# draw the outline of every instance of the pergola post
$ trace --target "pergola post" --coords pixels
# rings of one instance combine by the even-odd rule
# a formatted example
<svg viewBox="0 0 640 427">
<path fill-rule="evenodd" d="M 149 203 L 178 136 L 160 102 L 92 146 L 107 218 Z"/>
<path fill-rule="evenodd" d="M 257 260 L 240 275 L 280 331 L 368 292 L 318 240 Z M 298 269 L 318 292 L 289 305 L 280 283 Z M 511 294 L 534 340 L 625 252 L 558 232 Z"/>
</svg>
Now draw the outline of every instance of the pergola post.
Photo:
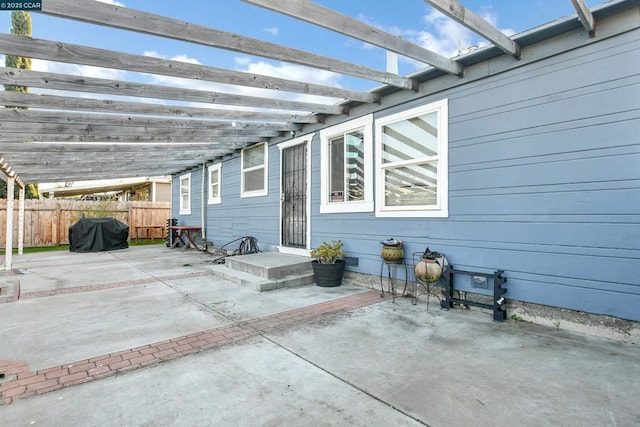
<svg viewBox="0 0 640 427">
<path fill-rule="evenodd" d="M 9 271 L 12 269 L 13 233 L 13 220 L 14 198 L 14 192 L 15 178 L 8 176 L 7 179 L 7 208 L 6 233 L 5 256 L 5 270 Z"/>
<path fill-rule="evenodd" d="M 23 254 L 24 246 L 24 226 L 25 204 L 25 186 L 21 184 L 19 191 L 19 205 L 18 228 L 18 254 L 21 255 Z"/>
</svg>

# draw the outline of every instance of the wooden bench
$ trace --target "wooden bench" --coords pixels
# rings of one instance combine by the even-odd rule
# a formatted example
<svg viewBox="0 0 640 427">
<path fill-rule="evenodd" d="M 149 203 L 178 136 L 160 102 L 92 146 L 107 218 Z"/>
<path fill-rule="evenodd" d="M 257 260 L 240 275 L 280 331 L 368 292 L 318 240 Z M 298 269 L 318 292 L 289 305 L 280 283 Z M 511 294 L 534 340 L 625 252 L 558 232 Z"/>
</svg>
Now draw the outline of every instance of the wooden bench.
<svg viewBox="0 0 640 427">
<path fill-rule="evenodd" d="M 150 239 L 150 230 L 151 232 L 151 238 L 155 238 L 155 230 L 161 230 L 161 238 L 164 239 L 165 235 L 166 226 L 162 225 L 141 225 L 139 226 L 134 226 L 133 234 L 136 242 L 138 242 L 139 236 L 139 231 L 144 229 L 145 233 L 144 235 L 146 239 Z"/>
</svg>

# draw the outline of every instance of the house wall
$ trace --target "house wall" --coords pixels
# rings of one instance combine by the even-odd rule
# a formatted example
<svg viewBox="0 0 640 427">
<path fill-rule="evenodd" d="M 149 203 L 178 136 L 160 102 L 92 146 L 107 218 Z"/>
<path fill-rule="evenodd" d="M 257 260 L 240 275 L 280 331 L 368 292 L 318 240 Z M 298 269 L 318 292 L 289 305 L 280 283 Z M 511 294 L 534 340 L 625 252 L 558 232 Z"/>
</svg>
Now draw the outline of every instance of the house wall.
<svg viewBox="0 0 640 427">
<path fill-rule="evenodd" d="M 222 203 L 206 205 L 206 239 L 217 247 L 230 243 L 229 248 L 236 248 L 238 243 L 231 243 L 233 240 L 247 236 L 255 237 L 264 251 L 276 251 L 279 240 L 279 149 L 273 144 L 269 147 L 268 160 L 268 194 L 264 196 L 243 198 L 241 194 L 240 178 L 241 172 L 241 163 L 239 154 L 223 160 L 221 184 L 220 190 Z M 192 204 L 191 215 L 179 215 L 179 208 L 179 178 L 182 174 L 174 177 L 172 188 L 172 195 L 174 202 L 172 206 L 172 218 L 177 218 L 180 225 L 202 226 L 201 206 L 202 192 L 202 167 L 191 170 Z M 207 203 L 206 193 L 203 200 Z M 208 175 L 204 176 L 207 181 Z"/>
<path fill-rule="evenodd" d="M 171 183 L 165 182 L 155 182 L 154 185 L 155 195 L 154 193 L 152 201 L 161 202 L 171 202 L 172 192 L 172 187 Z"/>
<path fill-rule="evenodd" d="M 347 267 L 352 272 L 379 275 L 381 240 L 391 237 L 405 241 L 405 257 L 410 264 L 413 252 L 423 252 L 426 247 L 444 254 L 456 268 L 489 272 L 499 268 L 506 271 L 509 299 L 606 315 L 639 321 L 640 315 L 640 119 L 638 100 L 640 96 L 640 33 L 637 29 L 581 47 L 553 55 L 541 60 L 418 99 L 413 93 L 406 103 L 394 95 L 394 106 L 374 112 L 374 119 L 446 98 L 449 102 L 449 218 L 376 218 L 374 213 L 320 214 L 320 147 L 317 133 L 312 145 L 312 248 L 324 240 L 341 239 L 347 252 L 358 264 Z M 207 231 L 209 239 L 225 241 L 251 234 L 267 247 L 277 246 L 279 209 L 279 158 L 276 145 L 269 148 L 269 196 L 241 200 L 239 156 L 224 162 L 222 173 L 222 204 L 208 208 Z M 541 45 L 540 51 L 553 44 L 576 44 L 578 32 Z M 199 225 L 199 209 L 194 196 L 191 222 Z M 199 189 L 200 173 L 192 173 L 192 186 Z M 616 26 L 614 17 L 609 23 L 600 23 L 599 31 Z M 463 289 L 472 289 L 463 279 L 457 283 Z"/>
</svg>

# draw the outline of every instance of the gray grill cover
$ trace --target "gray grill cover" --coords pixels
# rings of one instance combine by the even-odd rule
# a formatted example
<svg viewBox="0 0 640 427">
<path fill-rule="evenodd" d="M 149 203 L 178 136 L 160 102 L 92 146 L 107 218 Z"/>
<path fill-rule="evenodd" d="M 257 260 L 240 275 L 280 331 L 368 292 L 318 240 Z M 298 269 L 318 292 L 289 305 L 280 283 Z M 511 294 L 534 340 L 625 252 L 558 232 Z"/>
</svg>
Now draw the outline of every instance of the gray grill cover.
<svg viewBox="0 0 640 427">
<path fill-rule="evenodd" d="M 76 223 L 69 227 L 69 250 L 73 252 L 94 252 L 105 251 L 128 248 L 128 242 L 129 226 L 113 218 L 82 218 Z"/>
</svg>

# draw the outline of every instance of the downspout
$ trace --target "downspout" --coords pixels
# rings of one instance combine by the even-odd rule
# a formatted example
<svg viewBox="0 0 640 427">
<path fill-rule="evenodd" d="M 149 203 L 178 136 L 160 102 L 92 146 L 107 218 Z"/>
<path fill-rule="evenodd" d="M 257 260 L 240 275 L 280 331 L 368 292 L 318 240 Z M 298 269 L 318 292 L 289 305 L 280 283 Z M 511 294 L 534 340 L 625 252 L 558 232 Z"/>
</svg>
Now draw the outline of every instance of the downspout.
<svg viewBox="0 0 640 427">
<path fill-rule="evenodd" d="M 206 180 L 207 182 L 206 169 L 206 163 L 202 163 L 202 169 L 201 204 L 201 232 L 203 245 L 205 250 L 207 249 L 206 236 L 206 208 L 207 200 L 206 202 L 207 190 L 207 185 Z"/>
</svg>

